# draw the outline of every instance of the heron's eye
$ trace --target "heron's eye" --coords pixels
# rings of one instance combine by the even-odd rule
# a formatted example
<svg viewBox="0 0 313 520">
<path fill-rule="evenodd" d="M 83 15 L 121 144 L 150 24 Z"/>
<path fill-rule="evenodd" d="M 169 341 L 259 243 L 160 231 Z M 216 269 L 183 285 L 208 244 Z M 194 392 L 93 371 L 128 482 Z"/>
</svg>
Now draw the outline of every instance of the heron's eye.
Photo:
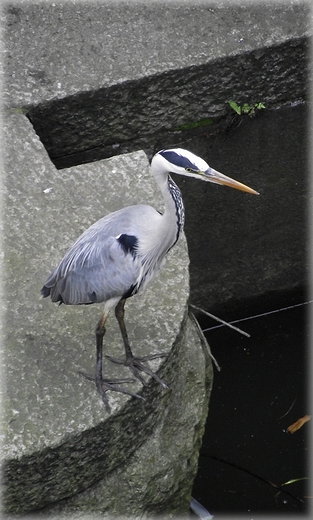
<svg viewBox="0 0 313 520">
<path fill-rule="evenodd" d="M 187 167 L 184 169 L 188 172 L 193 173 L 197 173 L 197 170 L 195 169 L 189 168 L 191 167 Z"/>
</svg>

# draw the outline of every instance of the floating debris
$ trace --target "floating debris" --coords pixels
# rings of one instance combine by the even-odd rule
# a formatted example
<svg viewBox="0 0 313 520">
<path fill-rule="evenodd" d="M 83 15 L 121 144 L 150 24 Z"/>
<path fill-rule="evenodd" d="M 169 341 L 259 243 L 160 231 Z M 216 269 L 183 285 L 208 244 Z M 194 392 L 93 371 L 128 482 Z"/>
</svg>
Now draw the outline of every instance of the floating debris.
<svg viewBox="0 0 313 520">
<path fill-rule="evenodd" d="M 305 416 L 299 419 L 287 428 L 287 431 L 292 434 L 301 428 L 304 424 L 310 420 L 311 416 L 307 415 L 305 415 Z"/>
</svg>

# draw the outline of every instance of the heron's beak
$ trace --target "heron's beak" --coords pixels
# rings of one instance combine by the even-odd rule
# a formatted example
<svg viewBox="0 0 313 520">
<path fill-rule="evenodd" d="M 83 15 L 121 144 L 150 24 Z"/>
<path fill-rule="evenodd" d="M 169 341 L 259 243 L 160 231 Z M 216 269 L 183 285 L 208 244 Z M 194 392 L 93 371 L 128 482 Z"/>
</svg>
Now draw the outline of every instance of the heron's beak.
<svg viewBox="0 0 313 520">
<path fill-rule="evenodd" d="M 217 171 L 210 167 L 207 171 L 203 172 L 204 177 L 203 178 L 204 180 L 226 186 L 252 194 L 258 195 L 259 193 L 246 185 L 239 182 Z"/>
</svg>

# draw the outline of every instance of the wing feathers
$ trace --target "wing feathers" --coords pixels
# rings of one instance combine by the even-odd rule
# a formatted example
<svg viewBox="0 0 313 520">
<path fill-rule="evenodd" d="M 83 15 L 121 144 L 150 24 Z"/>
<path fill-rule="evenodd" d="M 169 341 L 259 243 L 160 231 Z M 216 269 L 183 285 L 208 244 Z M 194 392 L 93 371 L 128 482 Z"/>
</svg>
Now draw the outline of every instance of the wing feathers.
<svg viewBox="0 0 313 520">
<path fill-rule="evenodd" d="M 47 280 L 41 294 L 45 297 L 50 294 L 52 301 L 60 301 L 67 304 L 78 304 L 99 303 L 118 296 L 123 296 L 130 288 L 136 284 L 140 271 L 141 264 L 132 251 L 126 251 L 124 246 L 114 237 L 108 237 L 103 240 L 77 242 L 64 258 L 56 269 Z"/>
<path fill-rule="evenodd" d="M 68 304 L 84 304 L 100 302 L 133 294 L 140 285 L 142 279 L 146 283 L 152 276 L 152 265 L 147 254 L 147 241 L 143 240 L 148 234 L 150 238 L 155 236 L 155 232 L 162 218 L 160 214 L 150 206 L 142 205 L 128 207 L 110 214 L 96 222 L 79 237 L 55 270 L 48 278 L 42 290 L 43 297 L 51 296 L 53 301 L 59 301 Z M 148 239 L 148 246 L 153 251 L 153 244 Z"/>
</svg>

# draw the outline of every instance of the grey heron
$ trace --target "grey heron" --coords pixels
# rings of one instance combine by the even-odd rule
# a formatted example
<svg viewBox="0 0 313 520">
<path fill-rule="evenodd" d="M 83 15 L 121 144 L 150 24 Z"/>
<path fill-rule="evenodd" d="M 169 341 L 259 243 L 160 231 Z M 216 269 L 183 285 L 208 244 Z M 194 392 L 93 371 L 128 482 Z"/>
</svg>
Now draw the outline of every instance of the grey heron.
<svg viewBox="0 0 313 520">
<path fill-rule="evenodd" d="M 157 374 L 151 371 L 145 362 L 166 354 L 154 354 L 142 358 L 134 357 L 130 346 L 124 321 L 124 308 L 126 300 L 145 289 L 159 271 L 167 254 L 177 242 L 184 226 L 184 207 L 181 192 L 171 177 L 172 173 L 227 186 L 253 194 L 258 194 L 255 190 L 218 172 L 212 168 L 201 158 L 186 150 L 178 148 L 160 150 L 151 160 L 151 171 L 163 197 L 165 210 L 162 214 L 149 205 L 134 205 L 116 211 L 102 218 L 92 225 L 79 237 L 47 279 L 41 291 L 43 297 L 51 297 L 52 301 L 70 305 L 104 303 L 104 310 L 96 328 L 96 373 L 94 378 L 83 373 L 88 378 L 94 380 L 106 408 L 110 412 L 106 391 L 110 390 L 141 397 L 119 386 L 122 381 L 104 380 L 102 372 L 103 341 L 108 314 L 111 309 L 115 309 L 115 314 L 122 336 L 125 352 L 125 360 L 120 360 L 106 356 L 112 361 L 129 367 L 133 374 L 143 384 L 147 383 L 142 373 L 153 378 L 165 388 L 167 387 Z"/>
</svg>

